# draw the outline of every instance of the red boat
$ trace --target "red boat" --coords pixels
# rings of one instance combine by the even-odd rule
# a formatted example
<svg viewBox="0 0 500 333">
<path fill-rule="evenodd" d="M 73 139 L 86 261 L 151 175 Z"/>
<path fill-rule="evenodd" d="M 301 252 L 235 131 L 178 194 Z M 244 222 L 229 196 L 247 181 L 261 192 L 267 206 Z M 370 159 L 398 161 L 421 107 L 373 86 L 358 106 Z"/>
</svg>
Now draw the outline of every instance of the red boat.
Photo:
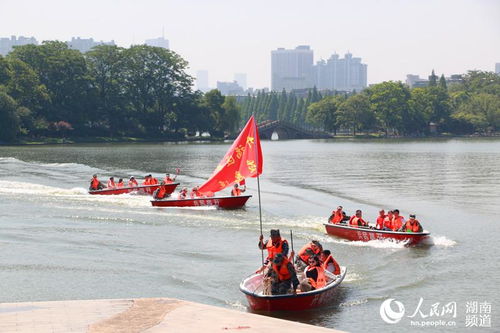
<svg viewBox="0 0 500 333">
<path fill-rule="evenodd" d="M 339 224 L 325 223 L 326 232 L 330 235 L 333 235 L 342 238 L 354 241 L 361 241 L 380 240 L 391 239 L 400 242 L 405 242 L 409 245 L 416 245 L 428 237 L 430 233 L 426 231 L 418 233 L 409 232 L 389 231 L 368 228 L 366 227 L 355 227 Z"/>
<path fill-rule="evenodd" d="M 252 195 L 241 195 L 242 196 L 206 197 L 196 198 L 178 199 L 156 200 L 151 200 L 152 206 L 161 207 L 194 207 L 211 206 L 215 206 L 222 209 L 236 209 L 241 208 L 245 205 L 247 201 Z"/>
<path fill-rule="evenodd" d="M 263 274 L 259 273 L 251 275 L 240 283 L 240 289 L 246 296 L 251 309 L 257 311 L 298 311 L 321 307 L 330 305 L 335 298 L 336 288 L 343 280 L 347 271 L 345 267 L 341 267 L 341 274 L 337 276 L 330 274 L 326 274 L 329 278 L 325 287 L 320 289 L 307 292 L 299 292 L 295 295 L 291 294 L 283 295 L 263 295 L 262 289 Z"/>
<path fill-rule="evenodd" d="M 152 194 L 160 185 L 141 185 L 133 187 L 110 188 L 110 189 L 106 188 L 101 190 L 89 190 L 89 194 L 96 195 L 116 195 L 128 193 L 148 194 Z M 171 194 L 180 183 L 174 183 L 170 184 L 163 185 L 167 188 L 167 194 Z"/>
</svg>

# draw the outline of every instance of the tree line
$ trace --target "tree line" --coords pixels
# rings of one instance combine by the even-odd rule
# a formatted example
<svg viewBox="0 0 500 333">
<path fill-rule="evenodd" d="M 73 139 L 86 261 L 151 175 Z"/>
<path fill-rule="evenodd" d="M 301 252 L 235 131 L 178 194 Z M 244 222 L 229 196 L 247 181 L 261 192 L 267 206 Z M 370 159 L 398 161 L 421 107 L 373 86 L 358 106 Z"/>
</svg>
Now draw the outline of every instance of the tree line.
<svg viewBox="0 0 500 333">
<path fill-rule="evenodd" d="M 224 97 L 217 90 L 205 94 L 192 90 L 193 78 L 186 74 L 187 62 L 174 52 L 163 48 L 140 45 L 124 48 L 108 45 L 97 46 L 85 54 L 69 48 L 65 43 L 57 41 L 47 41 L 39 45 L 27 45 L 15 47 L 6 57 L 0 56 L 0 141 L 11 142 L 25 138 L 70 137 L 132 137 L 173 139 L 182 138 L 197 131 L 207 131 L 216 136 L 222 136 L 227 132 L 235 132 L 240 122 L 240 110 L 234 97 Z"/>
</svg>

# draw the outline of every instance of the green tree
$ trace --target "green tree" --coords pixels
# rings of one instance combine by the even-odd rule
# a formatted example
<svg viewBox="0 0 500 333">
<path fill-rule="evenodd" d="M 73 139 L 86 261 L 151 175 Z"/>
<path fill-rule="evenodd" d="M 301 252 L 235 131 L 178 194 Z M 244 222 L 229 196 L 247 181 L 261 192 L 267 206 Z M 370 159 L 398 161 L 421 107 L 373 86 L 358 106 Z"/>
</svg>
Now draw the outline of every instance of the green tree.
<svg viewBox="0 0 500 333">
<path fill-rule="evenodd" d="M 429 86 L 432 87 L 436 87 L 437 85 L 437 78 L 438 78 L 435 74 L 434 70 L 432 70 L 432 72 L 430 76 L 429 77 Z"/>
<path fill-rule="evenodd" d="M 307 107 L 306 120 L 307 122 L 320 127 L 327 131 L 336 133 L 337 127 L 337 116 L 339 107 L 342 103 L 344 99 L 340 96 L 329 96 L 317 102 L 310 104 L 308 108 Z M 303 103 L 303 99 L 300 99 L 299 105 Z"/>
<path fill-rule="evenodd" d="M 348 98 L 339 105 L 337 122 L 340 126 L 352 129 L 354 136 L 359 131 L 376 128 L 375 124 L 376 120 L 374 112 L 370 107 L 370 99 L 364 94 L 356 94 Z"/>
<path fill-rule="evenodd" d="M 224 126 L 223 124 L 224 110 L 223 106 L 225 99 L 222 95 L 219 90 L 215 89 L 210 91 L 205 94 L 203 100 L 202 105 L 208 112 L 210 116 L 210 127 L 211 129 L 210 133 L 215 136 L 222 137 L 224 134 Z"/>
<path fill-rule="evenodd" d="M 444 76 L 444 74 L 442 74 L 439 80 L 439 87 L 445 90 L 447 90 L 447 85 L 446 80 Z"/>
<path fill-rule="evenodd" d="M 9 142 L 14 141 L 16 137 L 19 132 L 19 119 L 16 113 L 17 104 L 13 98 L 4 92 L 0 90 L 0 141 L 4 141 Z"/>
<path fill-rule="evenodd" d="M 233 134 L 238 130 L 238 126 L 241 120 L 240 115 L 240 111 L 241 109 L 237 103 L 235 97 L 231 96 L 226 96 L 223 104 L 221 105 L 224 110 L 223 125 L 224 130 L 226 130 L 229 134 Z"/>
<path fill-rule="evenodd" d="M 471 124 L 476 131 L 484 132 L 497 131 L 500 127 L 500 96 L 483 93 L 473 95 L 467 102 L 460 105 L 459 109 L 453 116 L 454 118 L 465 121 Z"/>
</svg>

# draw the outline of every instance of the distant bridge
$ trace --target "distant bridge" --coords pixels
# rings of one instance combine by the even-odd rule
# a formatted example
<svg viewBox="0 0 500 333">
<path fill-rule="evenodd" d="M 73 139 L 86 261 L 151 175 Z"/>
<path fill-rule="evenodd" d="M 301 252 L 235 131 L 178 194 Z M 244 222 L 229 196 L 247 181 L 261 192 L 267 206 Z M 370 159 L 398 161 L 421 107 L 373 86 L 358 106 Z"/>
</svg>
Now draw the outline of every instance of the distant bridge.
<svg viewBox="0 0 500 333">
<path fill-rule="evenodd" d="M 326 132 L 318 130 L 298 126 L 289 122 L 277 120 L 273 121 L 268 120 L 258 124 L 259 134 L 261 139 L 266 139 L 270 140 L 275 132 L 279 140 L 292 139 L 317 139 L 330 138 L 333 136 Z"/>
</svg>

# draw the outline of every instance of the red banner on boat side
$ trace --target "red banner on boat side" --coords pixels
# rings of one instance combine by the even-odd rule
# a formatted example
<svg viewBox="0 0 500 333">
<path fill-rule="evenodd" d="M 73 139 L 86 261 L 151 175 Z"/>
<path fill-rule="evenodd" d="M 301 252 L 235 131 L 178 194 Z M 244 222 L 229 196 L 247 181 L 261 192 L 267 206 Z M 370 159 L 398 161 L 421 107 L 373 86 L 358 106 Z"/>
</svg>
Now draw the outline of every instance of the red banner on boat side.
<svg viewBox="0 0 500 333">
<path fill-rule="evenodd" d="M 200 186 L 199 191 L 202 193 L 215 193 L 224 189 L 236 183 L 241 183 L 245 178 L 252 177 L 256 177 L 262 173 L 263 160 L 259 136 L 254 117 L 252 116 L 217 167 L 210 178 L 204 184 Z"/>
</svg>

